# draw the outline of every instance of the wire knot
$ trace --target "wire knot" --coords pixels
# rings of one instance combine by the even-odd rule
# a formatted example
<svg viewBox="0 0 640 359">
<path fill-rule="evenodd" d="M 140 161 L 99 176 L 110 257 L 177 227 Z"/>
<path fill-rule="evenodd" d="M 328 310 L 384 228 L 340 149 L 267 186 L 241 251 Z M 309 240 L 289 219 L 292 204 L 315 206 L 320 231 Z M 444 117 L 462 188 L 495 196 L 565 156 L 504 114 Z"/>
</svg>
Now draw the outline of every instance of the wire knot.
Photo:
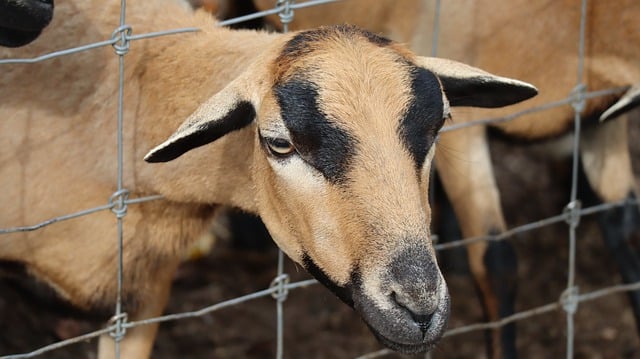
<svg viewBox="0 0 640 359">
<path fill-rule="evenodd" d="M 288 274 L 280 274 L 271 281 L 269 288 L 271 289 L 276 288 L 276 290 L 272 292 L 272 297 L 279 302 L 283 302 L 287 299 L 288 291 L 287 285 L 290 283 L 290 278 Z"/>
<path fill-rule="evenodd" d="M 576 113 L 582 113 L 585 107 L 587 87 L 583 84 L 579 84 L 574 87 L 570 93 L 570 97 L 573 99 L 571 103 L 573 108 Z"/>
<path fill-rule="evenodd" d="M 126 312 L 124 313 L 117 314 L 110 318 L 108 322 L 109 326 L 113 326 L 113 330 L 110 331 L 109 334 L 116 342 L 120 342 L 126 334 L 126 327 L 123 325 L 128 321 L 128 316 Z"/>
<path fill-rule="evenodd" d="M 578 293 L 578 289 L 577 285 L 572 287 L 564 290 L 560 297 L 560 302 L 565 312 L 566 312 L 572 315 L 576 312 L 579 302 Z"/>
<path fill-rule="evenodd" d="M 129 25 L 122 25 L 114 30 L 111 36 L 113 43 L 112 45 L 117 55 L 122 56 L 128 53 L 129 50 L 130 40 L 129 40 L 132 33 L 132 27 Z"/>
<path fill-rule="evenodd" d="M 577 228 L 580 222 L 581 214 L 581 200 L 575 200 L 567 204 L 563 211 L 563 215 L 565 216 L 565 220 L 568 225 L 573 229 Z"/>
<path fill-rule="evenodd" d="M 118 218 L 122 218 L 126 215 L 128 206 L 127 203 L 129 196 L 129 191 L 126 189 L 120 189 L 111 195 L 109 199 L 109 205 L 111 206 L 111 210 Z"/>
<path fill-rule="evenodd" d="M 291 7 L 295 2 L 295 0 L 278 0 L 275 7 L 281 7 L 279 14 L 280 20 L 284 27 L 285 33 L 288 28 L 288 24 L 292 22 L 294 17 L 294 12 Z"/>
</svg>

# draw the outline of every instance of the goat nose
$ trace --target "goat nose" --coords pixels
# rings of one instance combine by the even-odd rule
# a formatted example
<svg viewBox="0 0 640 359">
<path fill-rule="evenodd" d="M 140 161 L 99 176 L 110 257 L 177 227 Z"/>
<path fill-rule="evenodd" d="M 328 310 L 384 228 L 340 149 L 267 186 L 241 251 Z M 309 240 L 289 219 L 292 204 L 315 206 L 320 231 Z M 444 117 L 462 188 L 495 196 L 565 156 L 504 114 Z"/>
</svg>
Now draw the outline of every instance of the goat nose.
<svg viewBox="0 0 640 359">
<path fill-rule="evenodd" d="M 433 315 L 440 305 L 441 289 L 443 284 L 439 270 L 433 256 L 427 248 L 422 246 L 410 246 L 402 251 L 392 260 L 390 268 L 390 282 L 391 300 L 400 308 L 406 311 L 424 334 L 429 327 Z"/>
</svg>

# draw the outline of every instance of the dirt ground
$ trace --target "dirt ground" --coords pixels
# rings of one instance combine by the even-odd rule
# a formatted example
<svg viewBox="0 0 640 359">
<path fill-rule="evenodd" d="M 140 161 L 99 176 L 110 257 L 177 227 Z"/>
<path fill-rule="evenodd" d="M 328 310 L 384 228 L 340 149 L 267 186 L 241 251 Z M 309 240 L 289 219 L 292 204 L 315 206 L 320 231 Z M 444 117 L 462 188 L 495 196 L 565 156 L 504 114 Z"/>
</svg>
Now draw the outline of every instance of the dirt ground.
<svg viewBox="0 0 640 359">
<path fill-rule="evenodd" d="M 152 358 L 274 358 L 276 347 L 276 308 L 273 298 L 262 298 L 200 317 L 162 324 Z M 285 304 L 284 315 L 285 336 L 284 340 L 285 358 L 353 358 L 382 348 L 354 312 L 339 301 L 326 288 L 317 285 L 291 291 Z M 185 263 L 176 276 L 173 293 L 167 313 L 190 311 L 266 288 L 276 273 L 277 250 L 251 251 L 234 249 L 225 242 L 219 243 L 211 255 L 198 261 Z M 560 170 L 558 165 L 529 156 L 530 148 L 495 142 L 493 151 L 507 219 L 511 227 L 559 213 L 569 197 L 565 187 L 568 171 Z M 557 301 L 566 284 L 568 229 L 564 223 L 519 235 L 511 239 L 519 256 L 519 289 L 516 309 L 520 311 Z M 576 315 L 575 358 L 640 358 L 640 344 L 630 308 L 623 293 L 581 304 Z M 12 354 L 30 351 L 44 345 L 98 328 L 95 323 L 60 316 L 33 305 L 5 282 L 0 282 L 0 354 Z M 593 219 L 587 217 L 581 223 L 578 234 L 577 284 L 582 293 L 619 283 L 620 279 L 614 263 L 601 242 L 598 229 Z M 517 345 L 522 358 L 565 357 L 565 314 L 560 310 L 518 322 Z M 470 277 L 454 264 L 444 262 L 444 267 L 452 299 L 450 329 L 482 321 L 482 313 Z M 433 358 L 485 358 L 483 332 L 473 332 L 444 339 L 432 354 Z M 44 358 L 94 358 L 95 342 L 84 342 L 40 356 Z M 640 163 L 640 122 L 631 125 L 630 133 L 635 167 Z M 309 276 L 300 268 L 287 261 L 286 269 L 294 280 L 305 279 Z M 383 358 L 404 358 L 395 353 Z"/>
</svg>

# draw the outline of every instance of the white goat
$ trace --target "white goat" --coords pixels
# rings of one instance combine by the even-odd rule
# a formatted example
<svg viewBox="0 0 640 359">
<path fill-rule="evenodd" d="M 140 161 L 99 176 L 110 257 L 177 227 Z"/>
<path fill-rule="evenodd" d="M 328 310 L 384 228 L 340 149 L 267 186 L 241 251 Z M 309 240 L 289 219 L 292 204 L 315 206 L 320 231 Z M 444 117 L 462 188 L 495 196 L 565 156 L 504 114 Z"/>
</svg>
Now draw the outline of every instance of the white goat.
<svg viewBox="0 0 640 359">
<path fill-rule="evenodd" d="M 124 221 L 124 308 L 131 321 L 161 315 L 168 297 L 172 277 L 183 251 L 204 228 L 217 204 L 235 206 L 260 215 L 279 246 L 348 304 L 352 305 L 384 345 L 403 352 L 423 351 L 432 347 L 445 330 L 450 305 L 446 285 L 438 269 L 430 240 L 427 189 L 435 139 L 452 105 L 504 106 L 531 97 L 537 92 L 531 85 L 493 75 L 455 62 L 418 57 L 400 45 L 354 27 L 339 26 L 283 35 L 215 28 L 207 17 L 194 15 L 179 3 L 158 0 L 150 2 L 132 2 L 125 14 L 135 33 L 193 26 L 202 27 L 202 32 L 134 42 L 125 58 L 124 184 L 132 198 L 159 193 L 167 200 L 129 206 Z M 116 129 L 118 62 L 111 48 L 103 48 L 33 64 L 2 65 L 0 76 L 0 187 L 0 228 L 34 223 L 105 203 L 116 188 Z M 78 308 L 110 313 L 116 298 L 117 231 L 113 213 L 104 212 L 52 224 L 39 231 L 0 235 L 0 262 L 23 268 Z M 37 40 L 21 49 L 0 49 L 0 58 L 25 58 L 104 39 L 118 26 L 120 10 L 116 2 L 62 0 L 57 3 L 55 19 Z M 120 345 L 123 358 L 149 357 L 157 324 L 131 328 Z M 107 336 L 101 339 L 99 358 L 113 357 L 112 340 Z"/>
</svg>

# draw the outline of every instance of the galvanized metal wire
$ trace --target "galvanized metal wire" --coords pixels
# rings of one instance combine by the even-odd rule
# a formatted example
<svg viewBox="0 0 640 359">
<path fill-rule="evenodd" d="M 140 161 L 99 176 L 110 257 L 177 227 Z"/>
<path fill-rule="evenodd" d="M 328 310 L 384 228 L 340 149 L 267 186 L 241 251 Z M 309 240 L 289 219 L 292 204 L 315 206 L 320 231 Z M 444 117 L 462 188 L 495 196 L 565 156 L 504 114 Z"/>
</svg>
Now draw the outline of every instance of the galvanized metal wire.
<svg viewBox="0 0 640 359">
<path fill-rule="evenodd" d="M 124 65 L 130 42 L 140 40 L 200 31 L 196 28 L 174 29 L 143 34 L 133 34 L 133 28 L 126 24 L 126 0 L 121 0 L 120 25 L 114 31 L 110 39 L 69 49 L 62 50 L 27 59 L 1 59 L 0 64 L 34 63 L 110 45 L 114 47 L 119 63 L 119 86 L 116 142 L 118 151 L 117 189 L 106 204 L 49 219 L 36 224 L 0 229 L 0 234 L 34 231 L 55 223 L 93 214 L 101 211 L 112 210 L 117 220 L 118 267 L 117 272 L 117 302 L 112 323 L 106 328 L 52 344 L 27 353 L 4 356 L 0 359 L 17 359 L 37 357 L 45 353 L 107 334 L 114 336 L 117 358 L 119 358 L 119 341 L 126 336 L 127 329 L 138 326 L 201 317 L 216 311 L 263 297 L 271 296 L 276 299 L 277 311 L 277 358 L 282 358 L 284 350 L 283 335 L 283 306 L 289 291 L 314 285 L 318 282 L 312 279 L 289 284 L 289 277 L 284 271 L 284 255 L 279 252 L 277 273 L 269 288 L 230 300 L 211 305 L 195 311 L 172 314 L 139 321 L 127 321 L 127 316 L 122 307 L 123 267 L 123 220 L 128 206 L 150 201 L 162 200 L 162 196 L 157 195 L 130 199 L 123 178 L 123 125 L 125 120 L 123 115 L 124 91 Z M 582 217 L 630 204 L 640 205 L 637 200 L 625 200 L 582 209 L 577 195 L 577 165 L 579 158 L 579 141 L 581 114 L 585 101 L 593 98 L 622 93 L 627 88 L 616 88 L 587 92 L 582 82 L 584 67 L 585 29 L 587 18 L 587 0 L 581 2 L 580 37 L 578 47 L 577 83 L 574 91 L 565 98 L 503 117 L 476 120 L 443 128 L 443 133 L 471 126 L 495 124 L 513 120 L 527 114 L 560 106 L 573 105 L 575 114 L 571 195 L 566 209 L 563 213 L 510 229 L 501 234 L 462 239 L 453 242 L 435 244 L 436 250 L 441 251 L 481 241 L 501 241 L 513 238 L 519 234 L 554 224 L 565 222 L 569 224 L 569 243 L 568 276 L 566 288 L 556 302 L 523 311 L 494 322 L 473 324 L 451 329 L 445 333 L 445 338 L 481 330 L 497 329 L 509 324 L 563 309 L 566 313 L 567 337 L 566 357 L 572 359 L 574 355 L 574 316 L 579 304 L 624 292 L 640 290 L 640 283 L 616 285 L 585 293 L 579 293 L 575 284 L 576 230 Z M 279 13 L 285 32 L 292 20 L 295 9 L 324 4 L 340 0 L 315 0 L 300 2 L 289 0 L 280 0 L 273 9 L 220 22 L 220 27 Z M 436 0 L 432 54 L 436 54 L 439 29 L 440 0 Z M 366 359 L 382 357 L 393 352 L 387 349 L 362 355 L 357 359 Z"/>
<path fill-rule="evenodd" d="M 574 315 L 577 310 L 578 300 L 577 301 L 578 288 L 575 284 L 576 268 L 576 232 L 579 224 L 580 216 L 575 212 L 580 210 L 581 204 L 577 197 L 579 171 L 579 154 L 581 127 L 581 114 L 585 105 L 584 93 L 587 87 L 583 84 L 584 59 L 585 35 L 587 0 L 582 0 L 579 35 L 578 54 L 577 82 L 573 94 L 574 100 L 572 104 L 575 114 L 574 125 L 571 194 L 570 195 L 570 201 L 565 208 L 568 215 L 567 222 L 569 226 L 569 247 L 568 270 L 567 286 L 563 296 L 563 308 L 566 313 L 567 331 L 567 340 L 566 357 L 570 359 L 574 357 L 574 339 L 575 335 L 574 322 Z"/>
</svg>

